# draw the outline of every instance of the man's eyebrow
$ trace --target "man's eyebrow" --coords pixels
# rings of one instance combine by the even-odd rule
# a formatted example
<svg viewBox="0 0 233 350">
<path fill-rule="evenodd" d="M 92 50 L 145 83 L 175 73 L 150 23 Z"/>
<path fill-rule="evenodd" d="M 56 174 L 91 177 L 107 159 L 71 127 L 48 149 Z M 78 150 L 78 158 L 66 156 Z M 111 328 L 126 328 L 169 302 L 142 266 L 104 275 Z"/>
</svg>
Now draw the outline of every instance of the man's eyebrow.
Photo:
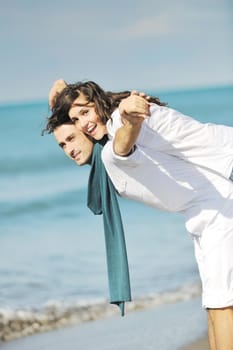
<svg viewBox="0 0 233 350">
<path fill-rule="evenodd" d="M 66 138 L 65 141 L 69 141 L 75 136 L 74 133 L 69 134 Z"/>
</svg>

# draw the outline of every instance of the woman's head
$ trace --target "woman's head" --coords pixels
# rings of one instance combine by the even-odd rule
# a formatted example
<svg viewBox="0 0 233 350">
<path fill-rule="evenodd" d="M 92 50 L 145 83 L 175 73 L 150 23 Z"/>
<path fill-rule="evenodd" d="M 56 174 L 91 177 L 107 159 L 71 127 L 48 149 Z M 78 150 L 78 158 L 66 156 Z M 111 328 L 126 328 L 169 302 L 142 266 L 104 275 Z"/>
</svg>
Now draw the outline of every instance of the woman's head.
<svg viewBox="0 0 233 350">
<path fill-rule="evenodd" d="M 108 96 L 108 94 L 95 83 L 91 81 L 86 82 L 80 82 L 73 84 L 69 84 L 60 94 L 57 98 L 53 108 L 52 109 L 52 115 L 60 115 L 64 119 L 65 115 L 69 116 L 71 120 L 75 123 L 78 128 L 87 134 L 98 140 L 102 138 L 107 132 L 105 124 L 110 117 L 112 112 L 111 101 Z"/>
</svg>

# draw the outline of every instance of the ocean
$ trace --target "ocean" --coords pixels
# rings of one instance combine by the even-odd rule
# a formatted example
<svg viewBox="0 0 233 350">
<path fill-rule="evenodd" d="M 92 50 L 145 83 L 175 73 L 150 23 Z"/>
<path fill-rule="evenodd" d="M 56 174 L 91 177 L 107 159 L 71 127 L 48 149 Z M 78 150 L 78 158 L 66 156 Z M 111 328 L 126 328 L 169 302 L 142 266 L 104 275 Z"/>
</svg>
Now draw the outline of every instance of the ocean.
<svg viewBox="0 0 233 350">
<path fill-rule="evenodd" d="M 42 102 L 0 105 L 1 130 L 0 182 L 0 316 L 29 311 L 33 313 L 52 306 L 56 308 L 75 305 L 91 305 L 108 299 L 108 290 L 102 217 L 93 215 L 86 205 L 86 194 L 89 166 L 78 167 L 66 158 L 55 142 L 52 135 L 41 136 L 41 132 L 45 125 L 45 120 L 49 113 L 47 101 Z M 178 214 L 164 213 L 131 201 L 119 199 L 124 224 L 128 253 L 133 299 L 156 294 L 161 300 L 166 293 L 182 296 L 200 283 L 197 267 L 194 259 L 193 244 L 191 238 L 184 228 L 183 219 Z M 233 86 L 166 92 L 149 91 L 172 107 L 203 122 L 211 122 L 233 126 Z"/>
</svg>

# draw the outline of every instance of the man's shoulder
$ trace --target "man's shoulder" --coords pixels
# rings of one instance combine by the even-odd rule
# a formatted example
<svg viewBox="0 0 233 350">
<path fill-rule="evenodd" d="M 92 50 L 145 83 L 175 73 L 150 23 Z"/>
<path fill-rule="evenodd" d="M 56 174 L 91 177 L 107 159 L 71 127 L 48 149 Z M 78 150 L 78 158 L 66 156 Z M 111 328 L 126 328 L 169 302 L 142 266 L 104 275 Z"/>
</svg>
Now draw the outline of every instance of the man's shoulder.
<svg viewBox="0 0 233 350">
<path fill-rule="evenodd" d="M 104 146 L 101 153 L 101 157 L 103 161 L 110 159 L 112 156 L 112 140 L 109 140 Z"/>
<path fill-rule="evenodd" d="M 126 157 L 121 157 L 117 155 L 114 151 L 113 142 L 113 140 L 109 140 L 104 146 L 101 154 L 102 160 L 105 165 L 107 164 L 116 163 L 120 160 L 125 158 Z"/>
<path fill-rule="evenodd" d="M 105 145 L 102 151 L 101 157 L 102 157 L 103 164 L 108 168 L 112 166 L 113 167 L 126 168 L 130 167 L 131 168 L 148 161 L 147 159 L 146 152 L 146 148 L 144 149 L 143 147 L 135 146 L 132 150 L 132 152 L 126 156 L 122 156 L 118 155 L 114 152 L 113 140 L 109 140 Z"/>
<path fill-rule="evenodd" d="M 107 126 L 108 133 L 110 137 L 114 137 L 116 130 L 120 128 L 122 125 L 121 116 L 118 108 L 112 113 L 111 118 L 112 119 L 109 119 L 106 126 Z"/>
</svg>

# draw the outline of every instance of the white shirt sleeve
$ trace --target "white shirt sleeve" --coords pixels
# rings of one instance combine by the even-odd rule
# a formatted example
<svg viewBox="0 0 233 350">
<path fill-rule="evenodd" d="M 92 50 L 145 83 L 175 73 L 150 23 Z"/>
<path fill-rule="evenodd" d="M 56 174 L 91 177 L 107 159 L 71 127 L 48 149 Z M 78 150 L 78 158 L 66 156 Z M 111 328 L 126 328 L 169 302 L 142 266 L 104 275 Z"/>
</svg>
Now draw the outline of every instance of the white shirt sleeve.
<svg viewBox="0 0 233 350">
<path fill-rule="evenodd" d="M 153 104 L 150 109 L 151 115 L 143 122 L 142 127 L 137 140 L 137 144 L 155 149 L 158 151 L 164 151 L 171 155 L 178 150 L 186 150 L 194 147 L 200 144 L 200 137 L 202 138 L 201 142 L 206 142 L 205 138 L 206 136 L 206 130 L 204 130 L 208 124 L 203 124 L 190 117 L 186 116 L 175 110 L 166 107 Z M 118 108 L 113 112 L 111 120 L 108 121 L 107 126 L 110 139 L 114 138 L 117 129 L 118 129 L 123 125 Z M 197 134 L 199 138 L 196 138 Z"/>
<path fill-rule="evenodd" d="M 174 153 L 179 150 L 182 151 L 190 151 L 200 144 L 200 142 L 206 143 L 207 124 L 203 124 L 198 121 L 175 110 L 170 108 L 153 104 L 151 108 L 150 107 L 151 116 L 146 119 L 143 123 L 141 132 L 138 139 L 138 143 L 150 147 L 154 148 L 158 151 L 165 151 L 170 154 L 179 155 Z M 196 138 L 198 134 L 199 138 Z"/>
<path fill-rule="evenodd" d="M 229 177 L 233 166 L 233 128 L 228 126 L 209 123 L 202 123 L 173 109 L 153 104 L 151 108 L 151 116 L 143 122 L 141 131 L 137 140 L 137 144 L 145 146 L 167 154 L 175 156 L 179 158 L 210 170 L 220 174 L 227 178 Z"/>
<path fill-rule="evenodd" d="M 140 132 L 138 136 L 136 144 L 139 146 L 145 147 L 174 156 L 199 166 L 203 167 L 220 174 L 227 178 L 230 176 L 233 165 L 233 128 L 227 126 L 208 123 L 202 123 L 173 109 L 166 107 L 153 104 L 150 109 L 151 115 L 142 124 Z M 114 138 L 116 130 L 122 126 L 121 117 L 118 109 L 112 115 L 112 117 L 107 126 L 110 138 Z"/>
</svg>

